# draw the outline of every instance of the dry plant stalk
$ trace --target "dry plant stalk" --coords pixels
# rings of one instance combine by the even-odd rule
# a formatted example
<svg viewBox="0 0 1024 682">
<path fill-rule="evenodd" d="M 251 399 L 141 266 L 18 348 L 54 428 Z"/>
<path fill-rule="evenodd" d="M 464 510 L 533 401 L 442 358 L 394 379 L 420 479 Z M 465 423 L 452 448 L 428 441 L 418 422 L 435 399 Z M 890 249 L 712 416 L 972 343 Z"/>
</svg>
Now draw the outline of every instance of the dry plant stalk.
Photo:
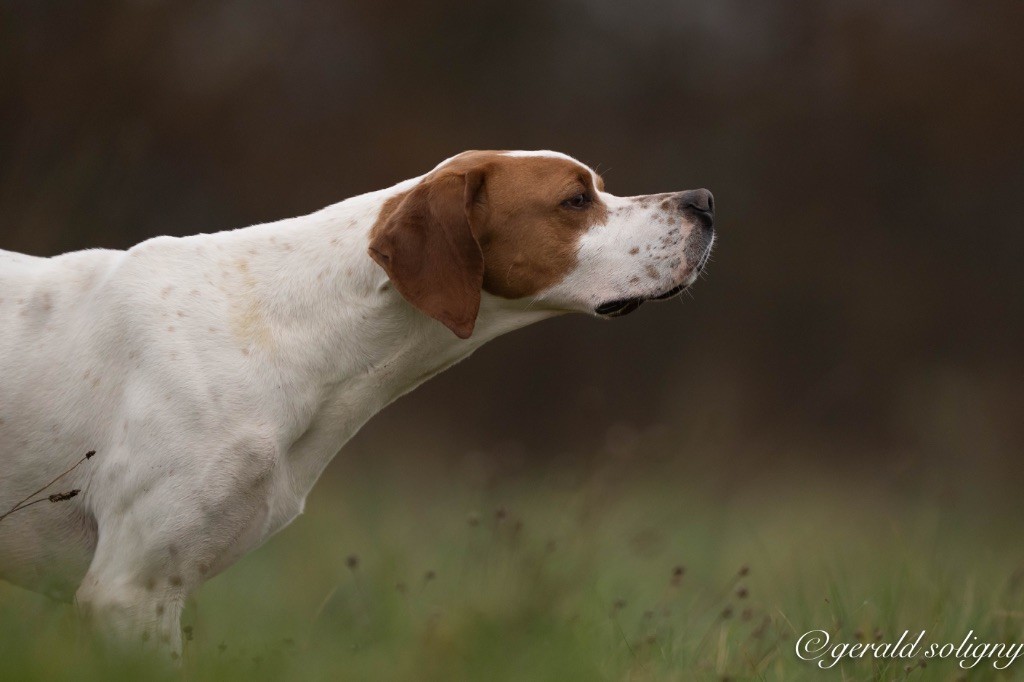
<svg viewBox="0 0 1024 682">
<path fill-rule="evenodd" d="M 95 451 L 88 451 L 81 459 L 68 469 L 63 472 L 41 488 L 26 497 L 0 516 L 0 521 L 2 521 L 8 516 L 16 512 L 41 502 L 48 501 L 52 503 L 60 502 L 68 500 L 76 496 L 80 493 L 80 489 L 73 489 L 66 492 L 51 494 L 48 496 L 33 500 L 33 498 L 45 491 L 84 462 L 95 455 Z"/>
</svg>

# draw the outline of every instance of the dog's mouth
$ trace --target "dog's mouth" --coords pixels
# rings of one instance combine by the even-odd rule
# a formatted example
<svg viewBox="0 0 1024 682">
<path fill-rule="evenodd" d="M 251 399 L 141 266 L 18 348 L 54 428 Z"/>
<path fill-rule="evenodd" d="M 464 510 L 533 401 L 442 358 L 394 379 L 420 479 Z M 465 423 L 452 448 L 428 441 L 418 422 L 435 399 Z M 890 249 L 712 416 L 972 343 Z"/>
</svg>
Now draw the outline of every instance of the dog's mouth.
<svg viewBox="0 0 1024 682">
<path fill-rule="evenodd" d="M 645 302 L 651 300 L 663 300 L 671 298 L 679 294 L 689 286 L 688 284 L 680 284 L 659 295 L 644 297 L 638 297 L 616 300 L 604 303 L 595 308 L 595 312 L 599 315 L 607 317 L 617 317 L 626 315 L 636 310 Z"/>
<path fill-rule="evenodd" d="M 595 308 L 595 313 L 605 317 L 620 317 L 635 311 L 644 303 L 650 300 L 664 300 L 672 298 L 683 292 L 694 282 L 709 260 L 711 250 L 710 245 L 701 256 L 693 271 L 693 275 L 686 282 L 679 284 L 660 294 L 649 296 L 635 297 L 615 300 L 601 304 Z"/>
</svg>

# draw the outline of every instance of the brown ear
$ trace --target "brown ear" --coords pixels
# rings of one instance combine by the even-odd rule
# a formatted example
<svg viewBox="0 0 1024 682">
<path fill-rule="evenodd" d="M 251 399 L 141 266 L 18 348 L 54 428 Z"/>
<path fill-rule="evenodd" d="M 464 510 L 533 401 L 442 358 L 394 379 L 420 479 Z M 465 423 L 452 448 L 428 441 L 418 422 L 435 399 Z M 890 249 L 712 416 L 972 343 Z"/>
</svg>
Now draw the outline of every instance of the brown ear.
<svg viewBox="0 0 1024 682">
<path fill-rule="evenodd" d="M 399 293 L 415 307 L 442 323 L 461 339 L 470 338 L 479 310 L 484 271 L 482 250 L 470 227 L 470 211 L 483 180 L 483 173 L 475 170 L 464 174 L 451 173 L 423 181 L 410 191 L 383 225 L 371 237 L 369 254 L 387 273 Z"/>
</svg>

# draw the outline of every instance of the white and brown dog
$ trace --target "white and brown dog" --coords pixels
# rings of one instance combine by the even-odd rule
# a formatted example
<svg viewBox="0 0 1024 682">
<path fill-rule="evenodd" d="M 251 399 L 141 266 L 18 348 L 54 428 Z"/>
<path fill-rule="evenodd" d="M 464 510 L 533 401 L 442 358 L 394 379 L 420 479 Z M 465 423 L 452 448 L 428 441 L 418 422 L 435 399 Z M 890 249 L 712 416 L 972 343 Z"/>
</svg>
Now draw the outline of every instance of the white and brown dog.
<svg viewBox="0 0 1024 682">
<path fill-rule="evenodd" d="M 61 504 L 36 504 L 0 520 L 0 578 L 58 597 L 71 598 L 108 631 L 158 642 L 176 656 L 181 644 L 179 617 L 187 595 L 294 519 L 322 471 L 348 439 L 381 408 L 502 333 L 573 310 L 605 316 L 624 315 L 648 300 L 672 297 L 694 282 L 708 258 L 714 237 L 712 196 L 706 189 L 624 198 L 605 193 L 602 178 L 582 164 L 560 153 L 470 151 L 447 160 L 425 175 L 347 200 L 304 217 L 209 235 L 152 238 L 126 251 L 90 250 L 43 259 L 0 250 L 0 513 L 69 468 L 88 450 L 98 454 L 59 483 L 82 494 Z"/>
</svg>

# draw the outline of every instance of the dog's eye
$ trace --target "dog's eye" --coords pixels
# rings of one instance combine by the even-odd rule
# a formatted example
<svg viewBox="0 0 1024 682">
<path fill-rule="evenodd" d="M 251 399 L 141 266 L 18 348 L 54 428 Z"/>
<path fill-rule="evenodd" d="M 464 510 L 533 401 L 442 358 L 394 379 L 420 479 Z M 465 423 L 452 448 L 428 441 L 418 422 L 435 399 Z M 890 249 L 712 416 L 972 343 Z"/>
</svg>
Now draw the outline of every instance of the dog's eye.
<svg viewBox="0 0 1024 682">
<path fill-rule="evenodd" d="M 590 198 L 584 193 L 580 193 L 562 202 L 563 207 L 575 209 L 584 209 L 590 202 Z"/>
</svg>

